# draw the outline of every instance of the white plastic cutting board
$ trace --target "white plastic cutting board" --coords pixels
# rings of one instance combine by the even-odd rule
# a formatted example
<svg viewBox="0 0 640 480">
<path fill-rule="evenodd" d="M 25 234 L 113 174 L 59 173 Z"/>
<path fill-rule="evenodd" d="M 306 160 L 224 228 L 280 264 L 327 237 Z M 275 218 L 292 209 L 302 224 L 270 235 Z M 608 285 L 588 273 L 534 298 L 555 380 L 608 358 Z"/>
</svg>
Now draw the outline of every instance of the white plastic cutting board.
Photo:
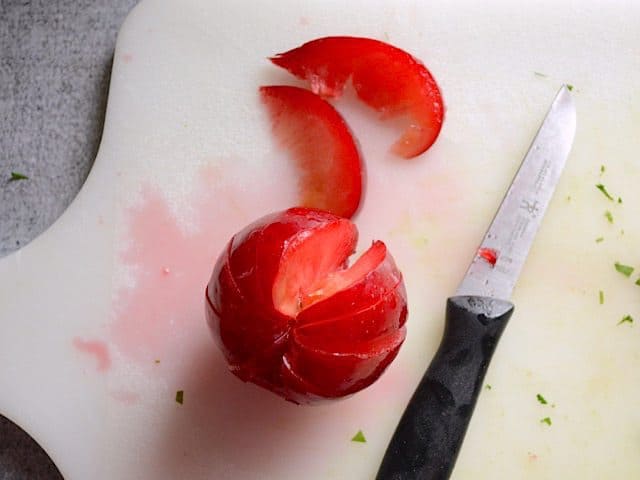
<svg viewBox="0 0 640 480">
<path fill-rule="evenodd" d="M 77 199 L 53 227 L 21 251 L 0 260 L 0 411 L 34 435 L 68 479 L 371 479 L 402 410 L 440 340 L 445 299 L 454 290 L 559 85 L 572 83 L 578 114 L 578 129 L 573 152 L 515 293 L 516 310 L 496 354 L 453 477 L 457 479 L 640 478 L 640 326 L 617 322 L 628 313 L 640 321 L 640 288 L 613 268 L 615 260 L 640 268 L 640 6 L 638 2 L 514 2 L 330 1 L 232 2 L 145 0 L 130 14 L 118 37 L 103 141 L 93 169 Z M 419 158 L 405 162 L 386 153 L 397 133 L 349 97 L 337 103 L 359 140 L 367 165 L 367 192 L 358 220 L 362 246 L 374 238 L 384 239 L 405 275 L 410 305 L 407 340 L 397 360 L 376 385 L 344 401 L 312 408 L 292 405 L 230 375 L 204 324 L 203 293 L 215 257 L 234 231 L 263 214 L 296 203 L 294 173 L 273 142 L 256 90 L 260 84 L 297 82 L 265 59 L 316 37 L 335 34 L 360 35 L 389 41 L 423 60 L 440 83 L 447 105 L 446 124 L 435 146 Z M 601 182 L 624 203 L 610 202 L 594 186 Z M 368 441 L 363 444 L 349 441 L 360 428 Z M 184 405 L 175 402 L 177 390 L 184 390 Z M 550 403 L 542 406 L 535 398 L 540 392 Z M 613 214 L 613 225 L 603 217 L 607 209 Z"/>
</svg>

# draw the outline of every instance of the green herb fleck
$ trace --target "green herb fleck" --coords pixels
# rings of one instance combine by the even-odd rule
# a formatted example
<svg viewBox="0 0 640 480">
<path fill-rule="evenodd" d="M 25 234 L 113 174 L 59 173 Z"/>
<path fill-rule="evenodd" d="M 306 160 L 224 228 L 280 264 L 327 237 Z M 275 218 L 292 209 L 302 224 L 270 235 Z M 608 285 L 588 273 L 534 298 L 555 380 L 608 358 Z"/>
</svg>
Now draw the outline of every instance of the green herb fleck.
<svg viewBox="0 0 640 480">
<path fill-rule="evenodd" d="M 536 396 L 537 399 L 540 404 L 546 405 L 548 403 L 544 397 L 540 394 L 538 393 Z"/>
<path fill-rule="evenodd" d="M 596 188 L 602 192 L 609 200 L 613 201 L 614 199 L 609 193 L 604 185 L 600 183 L 596 185 Z"/>
<path fill-rule="evenodd" d="M 493 387 L 489 384 L 486 384 L 485 387 L 486 390 L 491 390 L 492 388 Z M 638 281 L 640 282 L 640 278 Z"/>
<path fill-rule="evenodd" d="M 618 197 L 617 202 L 618 204 L 622 204 L 623 202 L 621 197 Z"/>
<path fill-rule="evenodd" d="M 605 165 L 601 165 L 600 169 L 600 173 L 602 174 L 605 173 L 606 167 L 605 169 Z"/>
<path fill-rule="evenodd" d="M 571 196 L 567 196 L 566 199 L 569 203 L 572 199 L 572 198 Z"/>
<path fill-rule="evenodd" d="M 25 180 L 29 179 L 29 177 L 21 173 L 17 172 L 11 172 L 11 177 L 9 181 L 14 181 Z"/>
<path fill-rule="evenodd" d="M 626 315 L 619 321 L 617 325 L 620 325 L 624 323 L 633 323 L 633 319 L 630 315 Z"/>
<path fill-rule="evenodd" d="M 178 390 L 176 393 L 175 400 L 177 403 L 182 405 L 184 401 L 184 391 L 182 390 Z"/>
<path fill-rule="evenodd" d="M 352 442 L 366 443 L 366 439 L 362 431 L 363 430 L 358 430 L 358 431 L 351 439 Z"/>
<path fill-rule="evenodd" d="M 635 283 L 635 285 L 636 285 L 640 286 L 640 278 L 638 278 Z"/>
<path fill-rule="evenodd" d="M 611 212 L 607 210 L 604 215 L 610 224 L 614 222 L 613 216 Z"/>
<path fill-rule="evenodd" d="M 553 425 L 551 420 L 550 417 L 546 417 L 542 419 L 541 418 L 540 422 L 543 423 L 547 424 L 549 426 Z"/>
<path fill-rule="evenodd" d="M 615 269 L 620 273 L 627 277 L 630 277 L 634 270 L 634 268 L 630 266 L 622 264 L 618 263 L 620 262 L 615 262 Z"/>
<path fill-rule="evenodd" d="M 536 76 L 545 78 L 548 76 L 545 74 L 540 72 L 534 71 L 534 75 L 536 75 Z"/>
<path fill-rule="evenodd" d="M 568 90 L 571 91 L 575 90 L 574 89 L 574 86 L 570 84 L 568 84 L 566 85 Z"/>
<path fill-rule="evenodd" d="M 600 242 L 604 241 L 604 237 L 599 237 L 595 239 L 596 243 L 602 243 Z"/>
<path fill-rule="evenodd" d="M 599 303 L 600 305 L 604 304 L 604 293 L 601 289 L 599 292 Z"/>
</svg>

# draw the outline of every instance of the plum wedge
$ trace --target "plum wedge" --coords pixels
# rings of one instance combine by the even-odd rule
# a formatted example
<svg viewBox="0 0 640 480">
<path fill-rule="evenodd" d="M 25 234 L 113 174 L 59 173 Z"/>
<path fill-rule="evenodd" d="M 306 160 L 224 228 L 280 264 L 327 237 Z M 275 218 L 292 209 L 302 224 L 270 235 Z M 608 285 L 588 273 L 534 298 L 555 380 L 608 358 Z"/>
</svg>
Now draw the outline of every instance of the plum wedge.
<svg viewBox="0 0 640 480">
<path fill-rule="evenodd" d="M 317 39 L 270 58 L 274 64 L 287 70 L 297 77 L 307 81 L 314 93 L 326 98 L 336 98 L 341 95 L 349 78 L 359 98 L 366 104 L 380 113 L 383 119 L 399 118 L 403 120 L 404 131 L 392 148 L 393 153 L 406 158 L 415 157 L 428 149 L 435 141 L 441 130 L 445 109 L 440 89 L 430 72 L 421 62 L 405 51 L 381 41 L 369 38 L 338 36 Z"/>
<path fill-rule="evenodd" d="M 299 187 L 301 206 L 322 209 L 346 218 L 352 217 L 360 205 L 363 179 L 363 165 L 358 148 L 345 121 L 332 105 L 308 90 L 291 86 L 262 86 L 260 90 L 261 97 L 269 112 L 274 135 L 277 141 L 290 155 L 300 174 Z"/>
</svg>

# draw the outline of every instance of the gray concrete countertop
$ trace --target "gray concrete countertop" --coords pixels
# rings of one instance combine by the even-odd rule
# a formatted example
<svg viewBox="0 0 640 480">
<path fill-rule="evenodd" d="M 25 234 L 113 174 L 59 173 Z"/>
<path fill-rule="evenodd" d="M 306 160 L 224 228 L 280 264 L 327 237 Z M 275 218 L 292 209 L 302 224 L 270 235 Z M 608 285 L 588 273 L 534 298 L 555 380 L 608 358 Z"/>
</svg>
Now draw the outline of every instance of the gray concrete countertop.
<svg viewBox="0 0 640 480">
<path fill-rule="evenodd" d="M 23 247 L 53 223 L 71 202 L 84 182 L 95 158 L 102 130 L 110 72 L 117 32 L 125 17 L 138 0 L 0 0 L 0 257 Z M 47 456 L 27 434 L 0 415 L 0 480 L 61 480 L 61 476 Z M 25 175 L 28 179 L 10 181 L 13 172 Z"/>
</svg>

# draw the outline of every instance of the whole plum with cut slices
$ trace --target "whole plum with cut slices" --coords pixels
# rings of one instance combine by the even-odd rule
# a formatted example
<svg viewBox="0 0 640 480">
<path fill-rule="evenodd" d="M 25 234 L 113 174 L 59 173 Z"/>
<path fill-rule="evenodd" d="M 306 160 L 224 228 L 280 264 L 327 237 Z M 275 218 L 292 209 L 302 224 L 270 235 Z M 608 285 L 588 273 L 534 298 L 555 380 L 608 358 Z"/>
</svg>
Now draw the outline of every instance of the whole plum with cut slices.
<svg viewBox="0 0 640 480">
<path fill-rule="evenodd" d="M 262 386 L 295 403 L 310 403 L 347 396 L 372 384 L 395 358 L 406 336 L 407 299 L 402 277 L 384 243 L 376 240 L 351 266 L 348 259 L 354 252 L 358 236 L 356 226 L 349 220 L 321 210 L 306 208 L 294 208 L 263 217 L 234 235 L 217 261 L 206 291 L 207 322 L 233 373 L 243 380 Z"/>
</svg>

